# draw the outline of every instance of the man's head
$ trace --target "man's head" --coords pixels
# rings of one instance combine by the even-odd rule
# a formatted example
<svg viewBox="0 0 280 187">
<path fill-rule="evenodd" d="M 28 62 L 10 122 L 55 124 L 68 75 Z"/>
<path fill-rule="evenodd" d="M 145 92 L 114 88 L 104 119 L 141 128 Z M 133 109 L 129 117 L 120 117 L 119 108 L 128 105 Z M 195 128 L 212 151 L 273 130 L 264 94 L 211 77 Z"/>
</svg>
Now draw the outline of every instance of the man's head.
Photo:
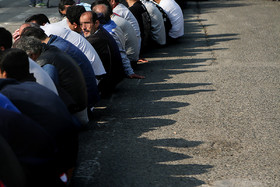
<svg viewBox="0 0 280 187">
<path fill-rule="evenodd" d="M 107 23 L 111 20 L 112 10 L 112 9 L 108 2 L 106 1 L 108 3 L 104 4 L 106 3 L 94 4 L 96 5 L 92 4 L 92 11 L 98 14 L 101 13 L 103 14 L 105 22 Z"/>
<path fill-rule="evenodd" d="M 23 50 L 14 48 L 10 48 L 12 49 L 8 49 L 3 52 L 2 53 L 0 57 L 0 78 L 13 78 L 19 81 L 22 81 L 27 78 L 30 77 L 29 68 L 29 64 L 28 55 Z"/>
<path fill-rule="evenodd" d="M 33 60 L 36 61 L 39 56 L 40 56 L 43 49 L 43 47 L 41 41 L 33 37 L 30 37 L 24 36 L 14 42 L 13 47 L 13 48 L 17 48 L 22 50 L 26 52 L 29 57 Z"/>
<path fill-rule="evenodd" d="M 29 17 L 24 21 L 26 22 L 30 22 L 35 23 L 42 26 L 46 24 L 46 23 L 50 23 L 49 19 L 48 18 L 45 14 L 37 14 L 33 15 Z"/>
<path fill-rule="evenodd" d="M 82 6 L 72 6 L 68 8 L 66 13 L 67 21 L 68 25 L 70 29 L 79 33 L 81 32 L 80 23 L 80 18 L 81 14 L 85 12 L 86 11 L 84 7 Z"/>
<path fill-rule="evenodd" d="M 11 48 L 12 44 L 12 34 L 7 30 L 3 27 L 0 27 L 0 51 L 3 51 L 7 49 Z"/>
<path fill-rule="evenodd" d="M 58 6 L 58 9 L 61 16 L 66 16 L 67 9 L 71 6 L 75 5 L 75 1 L 73 0 L 60 0 L 60 2 Z"/>
<path fill-rule="evenodd" d="M 19 29 L 18 29 L 14 32 L 12 36 L 13 36 L 14 41 L 18 40 L 21 36 L 21 34 L 24 29 L 24 28 L 29 27 L 40 27 L 38 24 L 29 22 L 25 22 L 27 23 L 22 24 Z"/>
<path fill-rule="evenodd" d="M 107 0 L 111 6 L 113 10 L 115 7 L 116 6 L 119 4 L 119 0 Z"/>
<path fill-rule="evenodd" d="M 21 37 L 26 36 L 32 36 L 40 40 L 41 41 L 43 41 L 47 39 L 49 37 L 45 34 L 44 30 L 39 27 L 32 27 L 28 26 L 30 27 L 26 27 L 22 30 L 21 35 Z"/>
<path fill-rule="evenodd" d="M 90 36 L 90 35 L 95 33 L 99 26 L 100 25 L 97 14 L 96 13 L 91 11 L 87 11 L 82 14 L 80 18 L 80 25 L 84 35 L 86 37 Z"/>
</svg>

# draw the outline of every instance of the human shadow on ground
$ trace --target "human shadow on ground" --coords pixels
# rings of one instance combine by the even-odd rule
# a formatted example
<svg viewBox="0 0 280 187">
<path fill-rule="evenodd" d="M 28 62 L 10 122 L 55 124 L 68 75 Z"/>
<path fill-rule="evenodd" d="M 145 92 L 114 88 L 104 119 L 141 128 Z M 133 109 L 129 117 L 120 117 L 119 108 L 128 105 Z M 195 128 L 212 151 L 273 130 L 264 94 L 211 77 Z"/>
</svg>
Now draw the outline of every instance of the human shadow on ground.
<svg viewBox="0 0 280 187">
<path fill-rule="evenodd" d="M 92 128 L 80 134 L 81 145 L 79 155 L 79 164 L 73 182 L 74 186 L 84 187 L 101 186 L 119 187 L 130 186 L 184 186 L 192 187 L 207 183 L 199 179 L 199 175 L 209 172 L 213 166 L 209 164 L 198 164 L 191 161 L 194 155 L 189 154 L 191 148 L 197 147 L 204 143 L 203 141 L 195 141 L 189 140 L 183 135 L 178 132 L 178 128 L 188 129 L 188 124 L 181 121 L 174 116 L 184 109 L 190 106 L 189 96 L 195 94 L 215 92 L 212 82 L 193 82 L 189 83 L 183 78 L 191 74 L 204 74 L 207 70 L 208 62 L 216 59 L 210 55 L 198 56 L 213 50 L 227 50 L 223 48 L 215 48 L 216 43 L 239 39 L 237 33 L 227 33 L 219 35 L 207 36 L 214 40 L 208 43 L 202 25 L 197 21 L 193 21 L 194 15 L 185 13 L 186 20 L 185 25 L 186 34 L 178 43 L 160 48 L 152 49 L 144 55 L 151 62 L 137 65 L 136 73 L 145 75 L 146 79 L 140 80 L 132 79 L 126 79 L 117 87 L 116 92 L 110 99 L 102 100 L 96 107 L 94 111 L 95 120 L 91 122 Z M 98 171 L 90 171 L 90 167 L 95 164 Z M 187 121 L 188 116 L 183 116 L 179 118 Z M 176 81 L 173 80 L 176 75 Z"/>
</svg>

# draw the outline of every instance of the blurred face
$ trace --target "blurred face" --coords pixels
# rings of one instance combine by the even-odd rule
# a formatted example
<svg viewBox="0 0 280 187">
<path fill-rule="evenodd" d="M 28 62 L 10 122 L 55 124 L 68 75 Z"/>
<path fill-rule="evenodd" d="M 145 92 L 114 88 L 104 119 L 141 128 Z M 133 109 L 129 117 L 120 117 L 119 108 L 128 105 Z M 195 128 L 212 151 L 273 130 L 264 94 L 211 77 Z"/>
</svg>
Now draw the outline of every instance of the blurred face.
<svg viewBox="0 0 280 187">
<path fill-rule="evenodd" d="M 98 24 L 92 22 L 91 15 L 90 13 L 84 13 L 86 14 L 82 14 L 80 18 L 80 26 L 85 37 L 87 37 L 91 35 L 92 34 L 94 34 L 98 27 Z"/>
<path fill-rule="evenodd" d="M 76 24 L 78 23 L 73 23 L 73 24 L 69 22 L 68 18 L 67 21 L 67 23 L 69 27 L 72 31 L 74 31 L 78 33 L 81 33 L 81 29 L 80 25 Z"/>
</svg>

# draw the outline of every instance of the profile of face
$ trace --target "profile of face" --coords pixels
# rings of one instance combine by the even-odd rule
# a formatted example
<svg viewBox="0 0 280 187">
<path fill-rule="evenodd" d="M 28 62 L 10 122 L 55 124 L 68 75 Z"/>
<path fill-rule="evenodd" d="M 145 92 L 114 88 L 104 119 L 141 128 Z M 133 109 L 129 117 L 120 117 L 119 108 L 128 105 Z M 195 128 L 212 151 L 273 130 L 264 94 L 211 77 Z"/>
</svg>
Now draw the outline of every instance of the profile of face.
<svg viewBox="0 0 280 187">
<path fill-rule="evenodd" d="M 80 20 L 80 26 L 85 37 L 91 36 L 90 35 L 95 33 L 98 28 L 99 25 L 96 20 L 95 24 L 92 20 L 92 17 L 90 13 L 85 13 L 81 15 Z"/>
</svg>

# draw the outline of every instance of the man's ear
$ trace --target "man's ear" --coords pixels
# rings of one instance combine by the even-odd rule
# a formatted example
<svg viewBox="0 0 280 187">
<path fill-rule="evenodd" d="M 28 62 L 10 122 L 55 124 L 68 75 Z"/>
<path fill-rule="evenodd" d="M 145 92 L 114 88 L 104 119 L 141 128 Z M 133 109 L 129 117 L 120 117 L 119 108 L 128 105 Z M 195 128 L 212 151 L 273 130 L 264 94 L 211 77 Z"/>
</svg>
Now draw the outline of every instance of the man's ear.
<svg viewBox="0 0 280 187">
<path fill-rule="evenodd" d="M 100 25 L 100 21 L 98 20 L 96 20 L 95 24 L 96 30 Z"/>
<path fill-rule="evenodd" d="M 6 71 L 1 72 L 3 71 L 1 69 L 0 71 L 0 78 L 7 78 L 7 74 Z"/>
<path fill-rule="evenodd" d="M 33 60 L 35 61 L 39 58 L 40 54 L 31 53 L 30 55 L 29 53 L 29 57 Z"/>
</svg>

